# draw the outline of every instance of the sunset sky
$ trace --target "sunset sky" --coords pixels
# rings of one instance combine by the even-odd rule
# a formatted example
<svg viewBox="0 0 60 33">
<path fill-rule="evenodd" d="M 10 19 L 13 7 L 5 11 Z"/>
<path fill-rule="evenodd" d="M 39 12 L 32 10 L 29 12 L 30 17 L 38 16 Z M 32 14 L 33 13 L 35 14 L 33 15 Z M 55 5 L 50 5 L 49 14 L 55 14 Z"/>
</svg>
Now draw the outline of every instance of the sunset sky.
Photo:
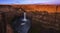
<svg viewBox="0 0 60 33">
<path fill-rule="evenodd" d="M 0 0 L 0 4 L 58 4 L 59 5 L 60 4 L 60 0 Z"/>
</svg>

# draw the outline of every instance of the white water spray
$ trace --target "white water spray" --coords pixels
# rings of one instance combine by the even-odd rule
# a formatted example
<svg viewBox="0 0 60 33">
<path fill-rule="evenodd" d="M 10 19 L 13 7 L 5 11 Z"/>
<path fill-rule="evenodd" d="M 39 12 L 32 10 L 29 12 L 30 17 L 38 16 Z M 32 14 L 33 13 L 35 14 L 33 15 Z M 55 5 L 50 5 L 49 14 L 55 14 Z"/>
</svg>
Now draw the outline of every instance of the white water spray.
<svg viewBox="0 0 60 33">
<path fill-rule="evenodd" d="M 26 14 L 26 12 L 24 12 L 24 16 L 22 21 L 27 21 Z"/>
<path fill-rule="evenodd" d="M 27 12 L 24 12 L 24 16 L 22 20 L 22 21 L 27 22 L 26 13 Z M 21 25 L 25 25 L 27 23 L 21 23 Z"/>
</svg>

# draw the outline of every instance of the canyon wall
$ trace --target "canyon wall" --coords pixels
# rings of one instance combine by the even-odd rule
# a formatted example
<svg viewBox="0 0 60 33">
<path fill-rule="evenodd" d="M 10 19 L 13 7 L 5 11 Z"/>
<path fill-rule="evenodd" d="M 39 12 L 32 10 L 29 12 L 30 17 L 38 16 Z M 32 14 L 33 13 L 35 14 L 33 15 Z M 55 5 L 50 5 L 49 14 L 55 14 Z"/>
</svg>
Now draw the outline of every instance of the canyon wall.
<svg viewBox="0 0 60 33">
<path fill-rule="evenodd" d="M 19 5 L 21 6 L 17 5 L 18 6 L 15 5 L 11 5 L 14 7 L 18 8 L 22 7 L 24 9 L 28 11 L 43 11 L 54 12 L 60 12 L 60 5 L 58 5 L 58 7 L 55 6 L 57 5 Z M 55 9 L 57 8 L 57 10 Z"/>
<path fill-rule="evenodd" d="M 22 8 L 26 10 L 27 11 L 43 11 L 54 12 L 60 12 L 60 5 L 58 5 L 58 7 L 55 6 L 57 5 L 3 5 L 5 7 L 1 8 L 2 4 L 1 6 L 0 4 L 0 11 L 10 12 L 9 11 L 10 8 L 12 10 L 10 11 L 15 11 L 14 7 L 15 8 Z M 57 8 L 57 10 L 55 9 Z M 9 7 L 10 6 L 12 7 Z"/>
<path fill-rule="evenodd" d="M 47 14 L 46 15 L 42 12 L 42 13 L 41 12 L 38 12 L 38 11 L 47 11 L 47 12 L 52 13 L 52 12 L 60 12 L 60 5 L 59 4 L 56 11 L 56 5 L 0 5 L 0 11 L 2 11 L 2 12 L 6 12 L 7 14 L 6 14 L 7 29 L 8 31 L 7 32 L 9 32 L 9 33 L 12 32 L 12 29 L 11 26 L 9 25 L 9 22 L 11 22 L 11 21 L 16 15 L 23 11 L 20 10 L 20 8 L 23 8 L 25 11 L 27 11 L 27 12 L 31 12 L 31 11 L 37 11 L 37 12 L 33 12 L 33 15 L 32 15 L 33 17 L 32 18 L 33 18 L 33 22 L 32 23 L 34 24 L 32 26 L 33 26 L 33 28 L 37 29 L 38 28 L 38 30 L 35 30 L 41 32 L 39 30 L 40 29 L 40 25 L 43 26 L 44 28 L 49 28 L 51 27 L 57 30 L 60 30 L 60 27 L 59 26 L 60 26 L 60 22 L 59 21 L 60 21 L 60 17 L 58 13 L 57 18 L 55 18 L 55 14 Z M 57 22 L 55 22 L 55 19 L 56 19 Z M 30 17 L 30 14 L 28 13 Z M 40 13 L 41 13 L 41 16 Z M 34 13 L 36 13 L 34 14 Z M 35 23 L 37 23 L 35 24 Z M 36 28 L 35 27 L 36 27 Z"/>
</svg>

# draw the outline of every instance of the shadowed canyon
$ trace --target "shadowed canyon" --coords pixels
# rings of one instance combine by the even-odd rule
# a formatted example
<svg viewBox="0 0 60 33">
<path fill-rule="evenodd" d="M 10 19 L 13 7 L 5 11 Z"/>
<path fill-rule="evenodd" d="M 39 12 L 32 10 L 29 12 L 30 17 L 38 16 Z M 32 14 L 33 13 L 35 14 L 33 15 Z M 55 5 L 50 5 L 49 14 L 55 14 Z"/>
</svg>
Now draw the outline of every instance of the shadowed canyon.
<svg viewBox="0 0 60 33">
<path fill-rule="evenodd" d="M 30 33 L 60 33 L 60 5 L 56 6 L 57 5 L 0 5 L 0 12 L 4 12 L 5 13 L 5 17 L 4 15 L 5 19 L 6 23 L 5 21 L 6 25 L 6 29 L 7 33 L 13 33 L 13 29 L 12 29 L 10 24 L 13 18 L 14 19 L 16 17 L 20 16 L 23 11 L 25 10 L 27 14 L 28 17 L 31 18 L 32 18 L 32 26 L 29 32 Z M 2 20 L 0 23 L 3 23 Z M 3 17 L 3 19 L 4 19 L 4 18 Z M 2 29 L 3 29 L 3 28 L 2 27 Z"/>
</svg>

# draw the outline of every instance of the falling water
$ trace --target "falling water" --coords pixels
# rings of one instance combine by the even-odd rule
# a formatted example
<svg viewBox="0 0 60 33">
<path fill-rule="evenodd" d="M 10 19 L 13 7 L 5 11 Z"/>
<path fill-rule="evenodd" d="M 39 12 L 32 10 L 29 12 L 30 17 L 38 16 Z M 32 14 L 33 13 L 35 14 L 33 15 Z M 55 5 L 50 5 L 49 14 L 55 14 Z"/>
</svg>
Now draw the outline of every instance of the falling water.
<svg viewBox="0 0 60 33">
<path fill-rule="evenodd" d="M 24 12 L 24 19 L 26 19 L 26 12 Z"/>
<path fill-rule="evenodd" d="M 27 22 L 26 13 L 25 11 L 23 17 L 22 21 Z M 21 25 L 27 24 L 25 23 L 21 23 Z"/>
<path fill-rule="evenodd" d="M 23 13 L 19 18 L 14 21 L 13 25 L 14 27 L 13 26 L 14 30 L 14 33 L 16 32 L 19 33 L 28 33 L 30 28 L 31 28 L 31 21 L 26 14 L 26 12 L 23 12 Z"/>
<path fill-rule="evenodd" d="M 26 16 L 26 12 L 24 12 L 24 19 L 23 17 L 22 21 L 27 21 Z"/>
</svg>

